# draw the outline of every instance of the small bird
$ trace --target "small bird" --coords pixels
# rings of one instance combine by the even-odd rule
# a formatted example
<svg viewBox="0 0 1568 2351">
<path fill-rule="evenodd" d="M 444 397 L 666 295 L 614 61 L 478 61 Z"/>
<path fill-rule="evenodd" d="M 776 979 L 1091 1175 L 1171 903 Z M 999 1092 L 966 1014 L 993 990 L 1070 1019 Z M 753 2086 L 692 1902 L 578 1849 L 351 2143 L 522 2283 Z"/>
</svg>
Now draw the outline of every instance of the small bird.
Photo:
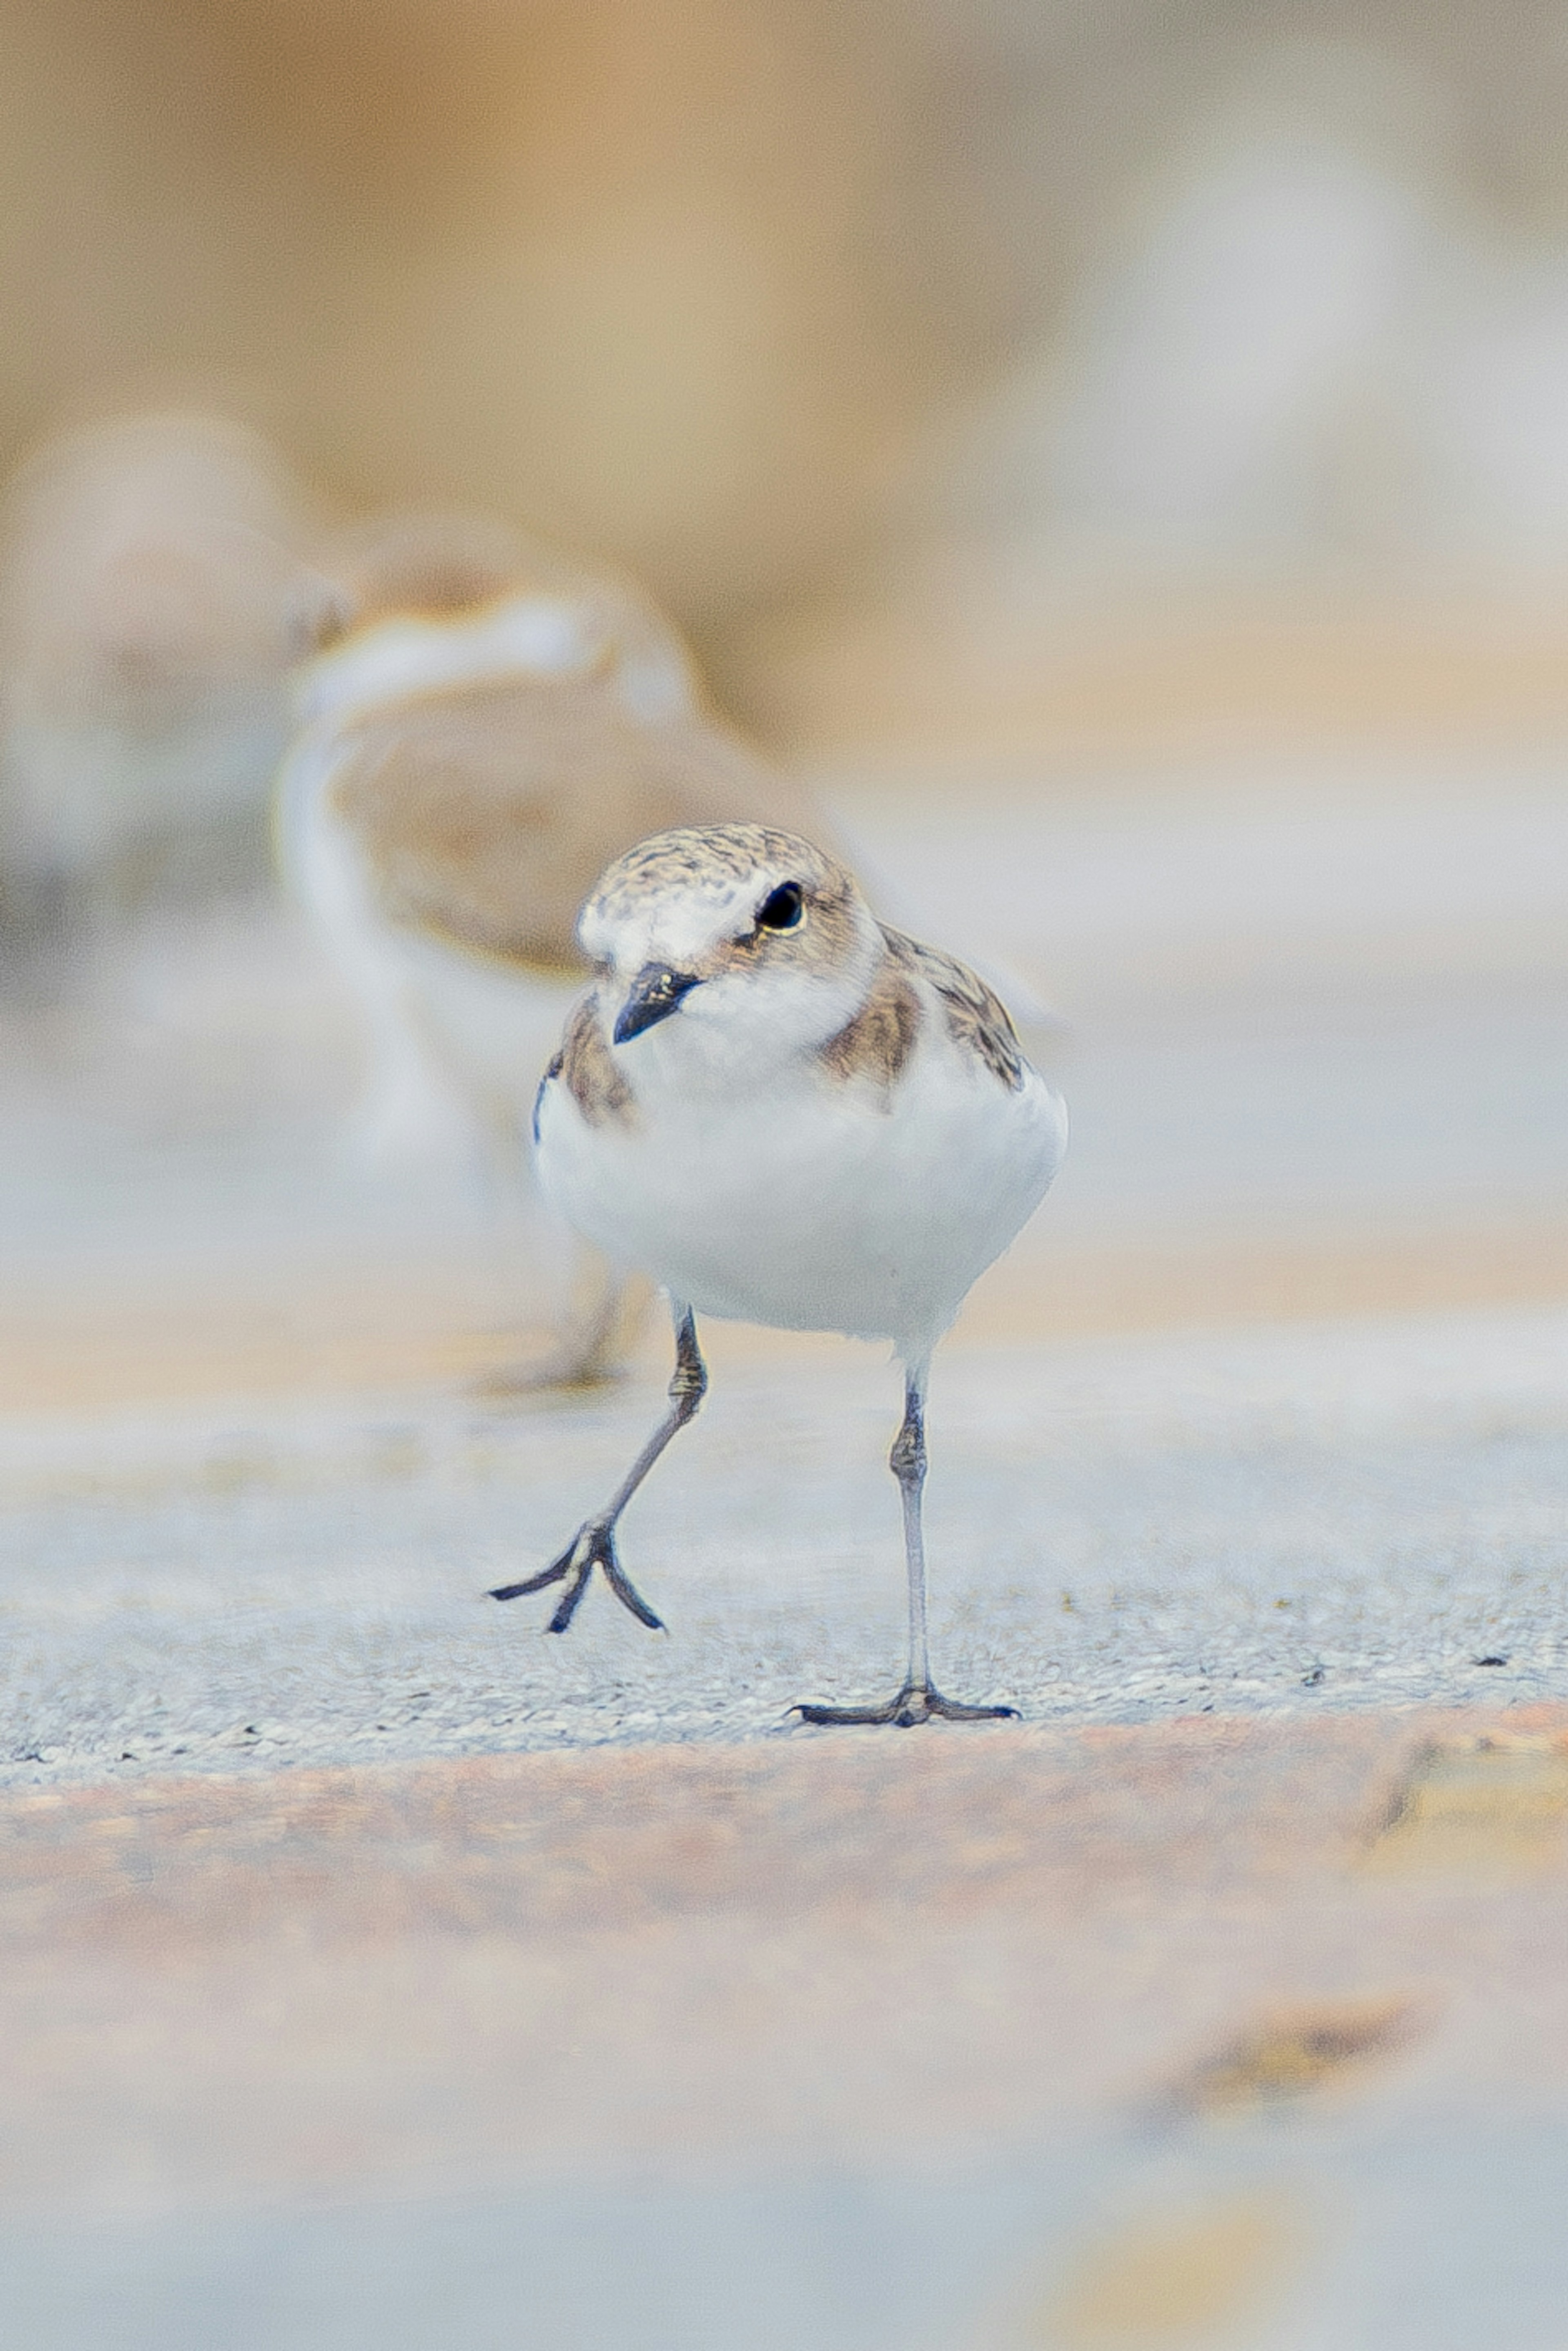
<svg viewBox="0 0 1568 2351">
<path fill-rule="evenodd" d="M 1066 1144 L 1063 1104 L 1023 1056 L 1008 1011 L 965 965 L 878 922 L 843 864 L 796 834 L 750 823 L 671 830 L 637 846 L 609 867 L 582 910 L 579 935 L 598 977 L 573 1013 L 538 1092 L 533 1123 L 540 1183 L 570 1223 L 618 1266 L 642 1269 L 668 1290 L 677 1341 L 668 1412 L 613 1495 L 548 1568 L 492 1593 L 500 1601 L 565 1583 L 549 1630 L 568 1627 L 596 1566 L 638 1621 L 663 1629 L 616 1557 L 615 1527 L 630 1499 L 706 1392 L 695 1313 L 892 1342 L 904 1369 L 904 1413 L 889 1461 L 901 1489 L 908 1579 L 909 1653 L 903 1686 L 879 1705 L 799 1707 L 808 1722 L 872 1724 L 1012 1715 L 1010 1707 L 961 1704 L 939 1693 L 930 1677 L 921 1507 L 925 1468 L 925 1406 L 930 1354 L 977 1277 L 1015 1238 L 1051 1185 Z"/>
<path fill-rule="evenodd" d="M 459 1102 L 509 1173 L 528 1182 L 527 1134 L 535 1081 L 587 969 L 573 932 L 580 901 L 609 860 L 661 826 L 726 820 L 810 820 L 806 797 L 756 758 L 707 706 L 685 647 L 650 600 L 628 580 L 576 563 L 482 516 L 416 512 L 382 517 L 329 549 L 301 622 L 309 658 L 299 678 L 300 730 L 280 778 L 277 804 L 280 858 L 366 1016 L 375 1050 L 374 1092 L 361 1131 L 372 1151 L 425 1144 Z M 581 1384 L 612 1374 L 625 1343 L 629 1289 L 585 1256 L 551 1353 L 488 1384 L 499 1388 Z"/>
</svg>

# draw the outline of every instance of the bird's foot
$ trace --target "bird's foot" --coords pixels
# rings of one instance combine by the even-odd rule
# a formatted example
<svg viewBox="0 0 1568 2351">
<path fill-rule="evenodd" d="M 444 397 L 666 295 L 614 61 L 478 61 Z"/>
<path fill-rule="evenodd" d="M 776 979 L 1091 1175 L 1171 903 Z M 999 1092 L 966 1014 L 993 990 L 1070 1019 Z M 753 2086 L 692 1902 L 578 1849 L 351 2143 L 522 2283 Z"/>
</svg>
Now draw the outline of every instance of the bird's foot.
<svg viewBox="0 0 1568 2351">
<path fill-rule="evenodd" d="M 563 1634 L 570 1624 L 596 1566 L 601 1570 L 613 1594 L 649 1630 L 665 1630 L 663 1622 L 642 1598 L 620 1565 L 614 1548 L 613 1527 L 590 1520 L 581 1527 L 565 1552 L 546 1568 L 529 1578 L 492 1589 L 488 1596 L 503 1602 L 528 1594 L 564 1581 L 567 1587 L 546 1629 L 552 1634 Z"/>
<path fill-rule="evenodd" d="M 626 1365 L 598 1350 L 586 1350 L 563 1343 L 533 1358 L 525 1358 L 479 1375 L 471 1383 L 471 1393 L 486 1402 L 502 1405 L 538 1395 L 588 1392 L 617 1383 L 625 1376 Z"/>
<path fill-rule="evenodd" d="M 807 1723 L 821 1725 L 856 1725 L 911 1727 L 932 1719 L 973 1721 L 1019 1718 L 1019 1710 L 1009 1706 L 975 1706 L 949 1699 L 931 1685 L 905 1684 L 892 1698 L 879 1706 L 855 1708 L 802 1704 L 792 1709 Z"/>
</svg>

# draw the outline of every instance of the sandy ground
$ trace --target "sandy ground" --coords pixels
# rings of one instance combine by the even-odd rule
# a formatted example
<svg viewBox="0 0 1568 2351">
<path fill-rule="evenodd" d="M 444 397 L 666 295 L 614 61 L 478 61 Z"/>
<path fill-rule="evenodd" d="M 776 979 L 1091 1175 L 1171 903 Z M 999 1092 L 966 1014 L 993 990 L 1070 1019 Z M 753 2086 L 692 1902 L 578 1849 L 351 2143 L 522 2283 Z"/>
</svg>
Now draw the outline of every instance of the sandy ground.
<svg viewBox="0 0 1568 2351">
<path fill-rule="evenodd" d="M 1568 1712 L 1560 1707 L 1044 1731 L 559 1754 L 31 1793 L 0 1807 L 6 1966 L 0 1990 L 0 2256 L 15 2338 L 55 2346 L 563 2346 L 948 2347 L 1242 2343 L 1263 2351 L 1440 2351 L 1561 2342 L 1568 2306 L 1561 2230 L 1568 2046 L 1562 1965 L 1568 1842 Z"/>
<path fill-rule="evenodd" d="M 672 1627 L 652 1638 L 596 1593 L 566 1641 L 482 1592 L 553 1552 L 640 1441 L 664 1379 L 657 1333 L 615 1391 L 502 1412 L 465 1384 L 514 1353 L 545 1305 L 536 1225 L 452 1161 L 374 1174 L 341 1148 L 354 1030 L 287 921 L 253 909 L 142 945 L 102 974 L 90 1015 L 0 1023 L 5 1293 L 0 1302 L 1 2048 L 0 2241 L 17 2339 L 51 2346 L 753 2346 L 1176 2344 L 1554 2351 L 1568 2336 L 1559 2212 L 1568 2168 L 1562 1976 L 1568 1555 L 1568 801 L 1549 764 L 1489 776 L 1281 775 L 1027 797 L 996 778 L 967 810 L 864 784 L 843 806 L 898 917 L 1017 972 L 1061 1018 L 1032 1031 L 1071 1100 L 1075 1143 L 1059 1190 L 938 1359 L 929 1495 L 937 1670 L 952 1690 L 1017 1703 L 1020 1729 L 862 1739 L 802 1730 L 790 1703 L 886 1687 L 901 1643 L 892 1370 L 870 1349 L 714 1329 L 711 1403 L 627 1520 L 626 1562 Z"/>
<path fill-rule="evenodd" d="M 904 1594 L 894 1486 L 883 1463 L 896 1413 L 896 1377 L 870 1350 L 782 1344 L 769 1361 L 718 1344 L 710 1405 L 627 1518 L 622 1555 L 671 1631 L 651 1636 L 597 1589 L 566 1638 L 543 1634 L 549 1601 L 495 1605 L 484 1589 L 546 1562 L 618 1475 L 658 1409 L 658 1385 L 640 1378 L 606 1400 L 503 1417 L 417 1390 L 293 1407 L 128 1413 L 12 1432 L 0 1453 L 2 1777 L 16 1783 L 665 1740 L 800 1740 L 788 1711 L 796 1699 L 876 1695 L 897 1679 Z M 1007 1699 L 1031 1722 L 1136 1721 L 1200 1711 L 1321 1712 L 1396 1702 L 1568 1697 L 1568 1311 L 1550 1309 L 1138 1340 L 952 1347 L 933 1395 L 929 1534 L 938 1676 L 955 1695 Z"/>
</svg>

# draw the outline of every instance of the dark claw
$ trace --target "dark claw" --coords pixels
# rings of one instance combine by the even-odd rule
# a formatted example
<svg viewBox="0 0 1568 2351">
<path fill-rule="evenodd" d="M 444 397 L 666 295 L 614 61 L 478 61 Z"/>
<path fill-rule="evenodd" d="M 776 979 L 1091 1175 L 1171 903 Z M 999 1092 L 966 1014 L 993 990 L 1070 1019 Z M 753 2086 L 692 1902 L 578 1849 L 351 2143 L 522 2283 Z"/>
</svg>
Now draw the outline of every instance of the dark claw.
<svg viewBox="0 0 1568 2351">
<path fill-rule="evenodd" d="M 575 1539 L 573 1544 L 556 1561 L 545 1569 L 527 1579 L 490 1589 L 487 1595 L 502 1603 L 541 1590 L 565 1577 L 571 1566 L 577 1546 Z"/>
<path fill-rule="evenodd" d="M 551 1634 L 563 1634 L 569 1627 L 591 1576 L 594 1557 L 591 1552 L 578 1564 L 574 1575 L 545 1629 Z"/>
<path fill-rule="evenodd" d="M 545 1630 L 560 1635 L 569 1628 L 597 1564 L 603 1572 L 609 1587 L 622 1604 L 650 1630 L 665 1630 L 664 1623 L 643 1599 L 622 1570 L 615 1553 L 612 1529 L 581 1528 L 568 1549 L 551 1564 L 529 1578 L 492 1589 L 487 1595 L 502 1602 L 528 1594 L 569 1578 L 568 1586 Z"/>
<path fill-rule="evenodd" d="M 666 1630 L 663 1622 L 648 1605 L 626 1576 L 618 1561 L 612 1543 L 608 1544 L 599 1562 L 611 1589 L 624 1606 L 649 1630 Z"/>
<path fill-rule="evenodd" d="M 897 1709 L 902 1700 L 896 1699 L 878 1708 L 854 1708 L 800 1703 L 790 1708 L 803 1722 L 819 1725 L 859 1725 L 878 1726 L 893 1723 L 897 1718 Z M 914 1722 L 911 1715 L 905 1720 Z"/>
<path fill-rule="evenodd" d="M 930 1719 L 973 1720 L 1019 1719 L 1019 1710 L 1009 1706 L 973 1706 L 951 1700 L 930 1686 L 921 1688 L 907 1685 L 882 1706 L 850 1708 L 803 1703 L 791 1709 L 806 1723 L 833 1726 L 894 1726 L 907 1728 Z"/>
<path fill-rule="evenodd" d="M 989 1706 L 968 1705 L 950 1700 L 936 1693 L 932 1693 L 928 1713 L 945 1719 L 959 1720 L 1004 1719 L 1021 1719 L 1020 1710 L 1007 1704 Z"/>
</svg>

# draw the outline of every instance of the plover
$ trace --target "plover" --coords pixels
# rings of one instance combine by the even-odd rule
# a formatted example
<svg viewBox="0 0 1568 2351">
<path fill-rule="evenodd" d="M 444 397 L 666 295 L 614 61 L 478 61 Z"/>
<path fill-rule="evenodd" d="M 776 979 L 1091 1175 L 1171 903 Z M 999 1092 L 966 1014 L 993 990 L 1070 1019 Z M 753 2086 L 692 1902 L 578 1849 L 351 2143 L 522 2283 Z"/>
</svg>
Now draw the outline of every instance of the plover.
<svg viewBox="0 0 1568 2351">
<path fill-rule="evenodd" d="M 300 732 L 281 776 L 278 802 L 281 857 L 368 1019 L 375 1068 L 361 1133 L 372 1148 L 422 1142 L 457 1097 L 476 1127 L 524 1182 L 533 1088 L 586 967 L 573 934 L 576 909 L 608 860 L 659 827 L 723 820 L 808 820 L 805 798 L 753 756 L 706 705 L 685 648 L 651 601 L 628 580 L 574 563 L 484 517 L 413 513 L 384 517 L 329 550 L 305 627 L 312 653 L 299 677 Z M 627 1288 L 584 1254 L 551 1353 L 494 1385 L 586 1382 L 613 1369 L 623 1338 Z"/>
<path fill-rule="evenodd" d="M 929 1357 L 974 1281 L 1014 1238 L 1051 1183 L 1066 1142 L 1062 1103 L 1024 1057 L 1003 1004 L 966 966 L 877 922 L 852 876 L 836 859 L 791 832 L 747 824 L 674 830 L 641 844 L 611 866 L 585 904 L 579 933 L 598 977 L 574 1011 L 538 1095 L 534 1131 L 541 1184 L 569 1220 L 616 1265 L 643 1269 L 668 1290 L 677 1335 L 669 1410 L 614 1494 L 546 1569 L 493 1592 L 501 1601 L 564 1583 L 549 1630 L 565 1631 L 597 1566 L 622 1604 L 646 1626 L 663 1628 L 616 1557 L 616 1522 L 655 1460 L 697 1410 L 706 1387 L 695 1313 L 891 1342 L 904 1369 L 904 1413 L 890 1458 L 902 1497 L 908 1580 L 909 1655 L 903 1686 L 880 1705 L 800 1707 L 810 1723 L 880 1723 L 1009 1715 L 1011 1708 L 952 1702 L 934 1687 L 929 1669 L 921 1502 L 926 1466 L 925 1409 Z"/>
</svg>

